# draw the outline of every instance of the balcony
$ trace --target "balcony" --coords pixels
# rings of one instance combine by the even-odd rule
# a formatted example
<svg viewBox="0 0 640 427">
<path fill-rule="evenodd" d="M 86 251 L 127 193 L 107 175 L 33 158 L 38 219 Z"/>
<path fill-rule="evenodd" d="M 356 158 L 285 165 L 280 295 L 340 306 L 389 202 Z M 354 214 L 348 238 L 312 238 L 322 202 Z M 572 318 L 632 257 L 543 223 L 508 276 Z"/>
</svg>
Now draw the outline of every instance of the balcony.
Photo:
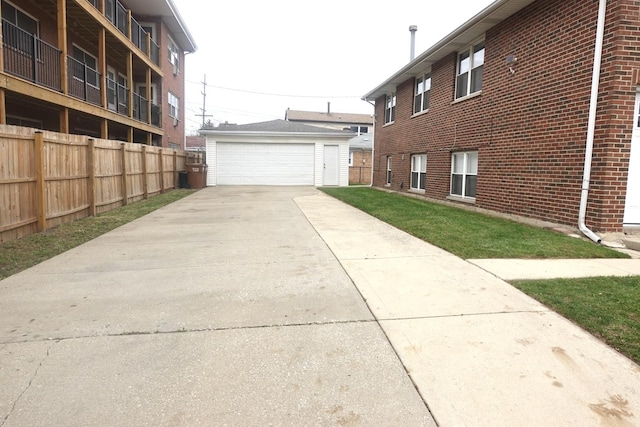
<svg viewBox="0 0 640 427">
<path fill-rule="evenodd" d="M 159 46 L 152 38 L 149 49 L 147 45 L 147 33 L 136 20 L 132 16 L 130 21 L 131 34 L 129 34 L 129 26 L 127 22 L 128 11 L 118 0 L 105 0 L 105 16 L 109 21 L 115 25 L 118 30 L 128 38 L 148 57 L 157 65 L 159 64 Z M 96 9 L 100 9 L 98 0 L 88 0 Z"/>
<path fill-rule="evenodd" d="M 60 50 L 42 41 L 38 37 L 19 28 L 3 19 L 2 24 L 4 67 L 5 72 L 57 91 L 61 91 L 60 76 Z"/>
<path fill-rule="evenodd" d="M 68 79 L 68 85 L 69 95 L 97 105 L 101 105 L 101 89 L 100 85 L 101 79 L 101 75 L 98 71 L 79 61 L 69 56 L 67 57 L 68 63 L 67 69 Z"/>
<path fill-rule="evenodd" d="M 67 56 L 66 76 L 62 76 L 61 63 L 61 50 L 41 40 L 35 35 L 23 30 L 3 19 L 2 24 L 4 67 L 4 72 L 43 87 L 62 93 L 62 79 L 67 78 L 67 94 L 73 97 L 102 107 L 103 76 L 99 71 L 71 56 Z M 124 116 L 129 117 L 130 108 L 129 89 L 122 81 L 116 81 L 106 77 L 107 108 Z M 150 124 L 157 127 L 161 127 L 161 110 L 159 106 L 152 104 L 149 112 L 149 104 L 146 98 L 134 92 L 133 96 L 133 117 L 141 122 Z M 140 29 L 140 35 L 145 37 L 145 47 L 147 38 L 144 30 Z"/>
</svg>

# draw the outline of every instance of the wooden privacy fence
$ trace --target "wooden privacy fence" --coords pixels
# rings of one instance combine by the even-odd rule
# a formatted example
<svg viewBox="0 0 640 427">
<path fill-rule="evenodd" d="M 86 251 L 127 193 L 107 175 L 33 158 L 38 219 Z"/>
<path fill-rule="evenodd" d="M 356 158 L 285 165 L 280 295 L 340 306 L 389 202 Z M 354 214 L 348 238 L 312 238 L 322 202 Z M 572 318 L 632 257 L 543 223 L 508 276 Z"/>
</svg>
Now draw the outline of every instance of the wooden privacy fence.
<svg viewBox="0 0 640 427">
<path fill-rule="evenodd" d="M 68 222 L 94 215 L 176 188 L 178 184 L 178 172 L 186 170 L 186 152 L 164 148 L 65 134 L 6 125 L 0 125 L 0 242 L 9 241 Z"/>
</svg>

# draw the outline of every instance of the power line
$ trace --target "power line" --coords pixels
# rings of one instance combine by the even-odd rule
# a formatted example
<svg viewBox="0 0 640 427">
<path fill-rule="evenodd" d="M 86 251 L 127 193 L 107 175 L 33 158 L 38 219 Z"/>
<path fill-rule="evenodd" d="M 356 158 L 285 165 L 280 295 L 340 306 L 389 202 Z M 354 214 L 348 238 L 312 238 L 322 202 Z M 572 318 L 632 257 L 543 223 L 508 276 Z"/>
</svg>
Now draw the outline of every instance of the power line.
<svg viewBox="0 0 640 427">
<path fill-rule="evenodd" d="M 272 96 L 282 97 L 299 98 L 312 98 L 335 99 L 361 99 L 361 95 L 354 95 L 350 96 L 346 95 L 299 95 L 285 94 L 265 92 L 254 91 L 213 85 L 208 85 L 214 88 L 219 89 L 237 92 L 259 95 Z M 196 84 L 200 84 L 203 82 L 196 82 L 187 80 L 188 83 Z"/>
</svg>

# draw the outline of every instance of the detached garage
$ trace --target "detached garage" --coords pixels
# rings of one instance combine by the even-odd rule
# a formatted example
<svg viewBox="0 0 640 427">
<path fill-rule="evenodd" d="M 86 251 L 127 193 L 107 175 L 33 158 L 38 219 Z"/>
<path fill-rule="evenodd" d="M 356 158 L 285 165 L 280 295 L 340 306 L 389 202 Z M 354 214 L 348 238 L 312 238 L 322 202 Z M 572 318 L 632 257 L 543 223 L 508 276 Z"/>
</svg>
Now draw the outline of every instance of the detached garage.
<svg viewBox="0 0 640 427">
<path fill-rule="evenodd" d="M 349 177 L 348 165 L 349 153 L 348 141 L 355 135 L 348 131 L 339 131 L 311 126 L 280 120 L 242 125 L 225 124 L 215 128 L 200 130 L 200 134 L 206 138 L 207 162 L 208 166 L 207 185 L 296 185 L 319 186 L 347 186 Z"/>
</svg>

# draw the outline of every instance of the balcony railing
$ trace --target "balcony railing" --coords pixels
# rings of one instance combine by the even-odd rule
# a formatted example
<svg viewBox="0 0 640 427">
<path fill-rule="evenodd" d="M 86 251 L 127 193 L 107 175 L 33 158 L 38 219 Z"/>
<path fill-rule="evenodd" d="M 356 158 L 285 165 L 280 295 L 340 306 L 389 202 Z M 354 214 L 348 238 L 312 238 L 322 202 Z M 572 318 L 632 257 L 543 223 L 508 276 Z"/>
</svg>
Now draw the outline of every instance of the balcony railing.
<svg viewBox="0 0 640 427">
<path fill-rule="evenodd" d="M 128 13 L 126 8 L 117 0 L 105 0 L 105 15 L 110 22 L 111 22 L 141 50 L 146 55 L 157 65 L 159 64 L 159 46 L 151 39 L 151 52 L 148 52 L 147 43 L 147 33 L 133 17 L 131 19 L 131 35 L 129 35 L 129 27 L 127 24 L 127 19 Z"/>
<path fill-rule="evenodd" d="M 55 90 L 61 90 L 60 77 L 60 50 L 42 41 L 38 37 L 19 28 L 3 19 L 2 24 L 4 67 L 5 72 Z"/>
<path fill-rule="evenodd" d="M 147 33 L 133 17 L 131 19 L 131 32 L 132 30 L 131 38 L 132 42 L 146 55 L 148 55 L 147 42 Z"/>
<path fill-rule="evenodd" d="M 157 65 L 159 65 L 159 55 L 160 49 L 156 42 L 152 39 L 151 42 L 151 48 L 150 57 L 153 63 Z"/>
<path fill-rule="evenodd" d="M 133 93 L 133 117 L 138 120 L 147 123 L 148 121 L 148 100 L 144 97 L 137 93 Z"/>
<path fill-rule="evenodd" d="M 161 121 L 162 114 L 161 107 L 157 105 L 153 104 L 151 106 L 151 124 L 160 128 L 162 124 Z"/>
<path fill-rule="evenodd" d="M 107 76 L 106 83 L 107 81 L 107 92 L 108 108 L 121 114 L 129 116 L 129 89 L 124 85 L 117 82 Z"/>
<path fill-rule="evenodd" d="M 101 74 L 96 70 L 68 55 L 67 60 L 68 87 L 69 95 L 97 105 L 101 105 L 101 89 L 100 85 L 101 79 Z"/>
</svg>

